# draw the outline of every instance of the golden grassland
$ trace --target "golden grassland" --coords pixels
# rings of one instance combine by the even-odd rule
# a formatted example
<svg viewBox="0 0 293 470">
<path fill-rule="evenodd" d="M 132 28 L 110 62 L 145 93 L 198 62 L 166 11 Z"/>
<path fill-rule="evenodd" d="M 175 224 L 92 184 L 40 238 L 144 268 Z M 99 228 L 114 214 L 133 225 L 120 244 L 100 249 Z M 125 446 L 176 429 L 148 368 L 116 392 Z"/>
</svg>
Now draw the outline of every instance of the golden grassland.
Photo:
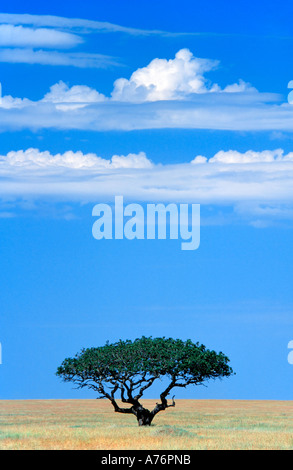
<svg viewBox="0 0 293 470">
<path fill-rule="evenodd" d="M 135 416 L 115 413 L 110 403 L 106 400 L 1 400 L 0 405 L 0 450 L 41 450 L 45 449 L 54 450 L 93 450 L 97 449 L 106 450 L 138 449 L 155 450 L 218 450 L 227 449 L 236 450 L 265 449 L 270 450 L 277 449 L 286 450 L 293 449 L 293 401 L 191 400 L 176 400 L 176 407 L 157 414 L 151 427 L 138 427 Z M 155 400 L 144 400 L 143 405 L 151 409 L 155 404 Z"/>
</svg>

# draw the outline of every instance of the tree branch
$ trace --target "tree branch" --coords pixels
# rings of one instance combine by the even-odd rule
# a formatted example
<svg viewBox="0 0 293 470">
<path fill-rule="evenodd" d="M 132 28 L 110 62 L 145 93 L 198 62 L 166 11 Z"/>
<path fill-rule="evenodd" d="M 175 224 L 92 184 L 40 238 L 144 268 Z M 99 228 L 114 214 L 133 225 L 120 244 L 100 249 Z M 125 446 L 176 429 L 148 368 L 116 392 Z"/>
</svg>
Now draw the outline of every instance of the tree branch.
<svg viewBox="0 0 293 470">
<path fill-rule="evenodd" d="M 172 398 L 172 403 L 168 405 L 167 397 L 172 389 L 175 387 L 186 387 L 187 384 L 181 384 L 177 382 L 176 381 L 176 377 L 174 374 L 170 383 L 166 389 L 160 394 L 161 403 L 157 403 L 155 407 L 151 412 L 151 413 L 154 417 L 158 412 L 165 410 L 167 408 L 171 407 L 175 407 L 175 402 L 174 400 L 175 394 Z"/>
<path fill-rule="evenodd" d="M 158 377 L 157 376 L 153 376 L 147 381 L 146 385 L 142 386 L 139 391 L 139 392 L 134 398 L 135 400 L 139 400 L 142 396 L 145 390 L 149 388 Z"/>
</svg>

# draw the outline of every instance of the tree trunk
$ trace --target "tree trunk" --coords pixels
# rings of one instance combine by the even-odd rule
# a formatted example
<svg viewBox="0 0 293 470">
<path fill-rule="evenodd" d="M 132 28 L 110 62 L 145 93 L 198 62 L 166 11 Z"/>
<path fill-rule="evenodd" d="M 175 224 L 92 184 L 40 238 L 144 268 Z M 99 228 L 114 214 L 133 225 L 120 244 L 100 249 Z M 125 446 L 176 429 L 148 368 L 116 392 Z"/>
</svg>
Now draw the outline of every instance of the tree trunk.
<svg viewBox="0 0 293 470">
<path fill-rule="evenodd" d="M 130 413 L 135 415 L 137 419 L 139 426 L 150 426 L 154 417 L 157 413 L 166 409 L 167 408 L 175 406 L 174 395 L 172 398 L 172 404 L 168 405 L 166 397 L 169 391 L 173 387 L 169 386 L 160 396 L 161 400 L 161 403 L 157 403 L 154 409 L 151 411 L 143 407 L 136 397 L 129 396 L 131 397 L 125 400 L 123 392 L 122 390 L 122 402 L 126 403 L 130 403 L 133 405 L 129 408 L 123 408 L 119 407 L 115 400 L 112 391 L 112 397 L 108 394 L 106 396 L 111 402 L 116 412 L 125 413 Z M 173 383 L 170 384 L 174 387 Z"/>
<path fill-rule="evenodd" d="M 144 408 L 141 405 L 136 411 L 136 415 L 139 427 L 140 426 L 150 426 L 153 419 L 153 416 L 149 410 Z"/>
</svg>

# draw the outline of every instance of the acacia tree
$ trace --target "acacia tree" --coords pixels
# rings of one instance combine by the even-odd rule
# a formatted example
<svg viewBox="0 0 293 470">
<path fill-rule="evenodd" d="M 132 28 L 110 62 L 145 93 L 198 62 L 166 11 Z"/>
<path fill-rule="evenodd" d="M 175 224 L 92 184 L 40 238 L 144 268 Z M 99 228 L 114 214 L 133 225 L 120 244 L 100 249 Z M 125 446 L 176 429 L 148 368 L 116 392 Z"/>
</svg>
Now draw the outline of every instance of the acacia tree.
<svg viewBox="0 0 293 470">
<path fill-rule="evenodd" d="M 124 413 L 130 413 L 135 415 L 139 425 L 150 425 L 155 415 L 169 407 L 175 407 L 174 395 L 168 405 L 167 397 L 175 387 L 184 387 L 203 384 L 206 380 L 227 377 L 233 374 L 232 368 L 228 365 L 229 360 L 222 352 L 218 353 L 190 340 L 184 341 L 179 339 L 143 337 L 133 341 L 127 340 L 105 345 L 101 347 L 84 349 L 73 358 L 66 358 L 58 369 L 56 375 L 60 377 L 66 382 L 73 382 L 79 388 L 87 387 L 99 393 L 98 398 L 108 398 L 113 405 L 115 412 Z M 152 384 L 160 378 L 168 379 L 168 384 L 161 394 L 159 403 L 151 410 L 144 408 L 140 401 L 145 391 L 150 388 Z M 131 405 L 130 407 L 120 407 L 117 402 L 117 394 L 123 403 Z"/>
</svg>

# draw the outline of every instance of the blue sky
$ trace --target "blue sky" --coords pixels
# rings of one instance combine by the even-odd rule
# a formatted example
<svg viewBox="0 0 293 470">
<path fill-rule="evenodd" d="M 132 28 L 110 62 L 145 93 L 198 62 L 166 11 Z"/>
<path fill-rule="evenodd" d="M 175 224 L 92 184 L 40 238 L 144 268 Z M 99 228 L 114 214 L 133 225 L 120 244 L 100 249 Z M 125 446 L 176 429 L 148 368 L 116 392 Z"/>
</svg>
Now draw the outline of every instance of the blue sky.
<svg viewBox="0 0 293 470">
<path fill-rule="evenodd" d="M 4 360 L 0 367 L 0 398 L 81 398 L 94 396 L 91 392 L 74 390 L 53 376 L 62 359 L 88 346 L 102 345 L 106 342 L 145 335 L 190 338 L 227 354 L 237 375 L 225 381 L 176 393 L 180 398 L 291 399 L 293 368 L 288 363 L 288 344 L 293 338 L 292 255 L 293 179 L 293 107 L 288 102 L 288 84 L 293 78 L 292 54 L 293 40 L 291 21 L 293 8 L 289 1 L 271 2 L 228 2 L 122 1 L 102 2 L 52 2 L 48 5 L 35 2 L 2 2 L 0 16 L 0 61 L 2 92 L 0 107 L 0 209 L 1 243 L 0 339 Z M 201 203 L 201 243 L 198 251 L 182 252 L 176 240 L 95 240 L 92 236 L 92 207 L 102 201 L 113 203 L 114 195 L 123 195 L 129 202 Z M 157 395 L 156 387 L 148 396 Z"/>
</svg>

